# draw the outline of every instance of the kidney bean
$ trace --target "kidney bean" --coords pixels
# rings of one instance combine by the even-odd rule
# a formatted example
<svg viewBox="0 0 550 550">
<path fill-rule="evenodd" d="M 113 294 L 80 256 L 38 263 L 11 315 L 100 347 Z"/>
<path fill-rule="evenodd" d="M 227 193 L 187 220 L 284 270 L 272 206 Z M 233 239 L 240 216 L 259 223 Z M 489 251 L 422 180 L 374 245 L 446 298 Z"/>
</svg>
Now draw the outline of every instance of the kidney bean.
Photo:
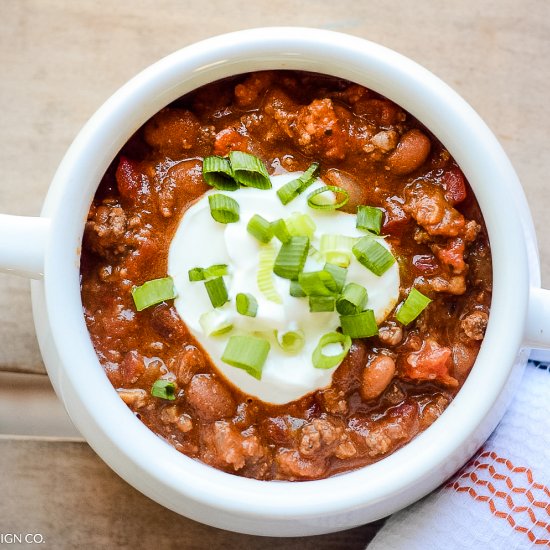
<svg viewBox="0 0 550 550">
<path fill-rule="evenodd" d="M 390 383 L 395 373 L 396 369 L 395 363 L 393 359 L 386 355 L 378 355 L 367 365 L 363 371 L 362 377 L 361 392 L 362 397 L 366 400 L 374 399 L 381 395 L 386 388 Z"/>
<path fill-rule="evenodd" d="M 396 148 L 387 158 L 388 165 L 393 173 L 400 175 L 406 175 L 412 172 L 421 166 L 425 161 L 428 156 L 431 146 L 430 141 L 420 130 L 414 129 L 405 133 L 401 138 Z"/>
</svg>

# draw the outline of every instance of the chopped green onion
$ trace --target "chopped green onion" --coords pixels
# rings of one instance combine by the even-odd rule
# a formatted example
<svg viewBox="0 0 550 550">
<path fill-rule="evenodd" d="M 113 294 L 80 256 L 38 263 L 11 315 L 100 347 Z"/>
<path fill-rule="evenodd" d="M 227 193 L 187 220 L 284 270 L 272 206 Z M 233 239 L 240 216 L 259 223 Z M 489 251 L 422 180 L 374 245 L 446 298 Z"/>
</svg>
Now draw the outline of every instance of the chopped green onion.
<svg viewBox="0 0 550 550">
<path fill-rule="evenodd" d="M 283 219 L 279 219 L 271 223 L 271 227 L 273 234 L 281 243 L 285 243 L 289 241 L 291 237 L 291 235 L 288 230 L 286 223 Z"/>
<path fill-rule="evenodd" d="M 414 288 L 412 288 L 406 299 L 402 304 L 397 312 L 396 317 L 397 320 L 404 325 L 408 325 L 415 319 L 416 319 L 432 300 Z"/>
<path fill-rule="evenodd" d="M 282 299 L 278 292 L 277 292 L 273 278 L 273 272 L 276 255 L 276 250 L 271 244 L 261 248 L 259 254 L 259 265 L 257 275 L 257 287 L 268 300 L 278 304 L 282 304 Z"/>
<path fill-rule="evenodd" d="M 354 254 L 360 263 L 376 275 L 380 276 L 386 272 L 395 262 L 395 258 L 388 249 L 373 238 L 369 236 L 364 236 L 352 248 Z"/>
<path fill-rule="evenodd" d="M 287 242 L 282 244 L 274 264 L 273 272 L 280 277 L 290 279 L 297 279 L 305 264 L 308 252 L 309 244 L 309 238 L 301 236 L 292 236 Z"/>
<path fill-rule="evenodd" d="M 213 194 L 208 196 L 211 214 L 213 219 L 218 222 L 223 224 L 238 222 L 240 209 L 238 202 L 232 198 L 222 194 Z"/>
<path fill-rule="evenodd" d="M 303 331 L 299 330 L 294 331 L 289 331 L 281 333 L 275 330 L 277 341 L 282 349 L 286 352 L 293 354 L 298 353 L 303 347 L 305 343 L 305 337 Z"/>
<path fill-rule="evenodd" d="M 331 263 L 325 263 L 324 267 L 323 269 L 331 274 L 336 284 L 336 290 L 338 293 L 341 292 L 344 286 L 347 275 L 347 269 Z"/>
<path fill-rule="evenodd" d="M 233 329 L 233 325 L 231 317 L 227 311 L 218 309 L 213 309 L 201 315 L 199 319 L 199 322 L 206 336 L 217 336 L 225 334 Z"/>
<path fill-rule="evenodd" d="M 239 314 L 252 317 L 256 317 L 258 308 L 258 305 L 257 301 L 253 295 L 248 293 L 238 293 L 236 297 L 236 309 Z"/>
<path fill-rule="evenodd" d="M 336 301 L 336 310 L 342 315 L 352 315 L 362 312 L 368 300 L 368 294 L 366 289 L 362 286 L 352 282 L 346 285 L 340 297 Z"/>
<path fill-rule="evenodd" d="M 175 391 L 176 387 L 173 381 L 165 379 L 157 379 L 153 384 L 151 390 L 151 394 L 152 396 L 172 401 L 175 400 Z"/>
<path fill-rule="evenodd" d="M 271 223 L 263 218 L 261 215 L 255 214 L 249 221 L 247 227 L 247 231 L 259 241 L 265 244 L 269 242 L 273 238 L 273 233 Z"/>
<path fill-rule="evenodd" d="M 268 341 L 262 338 L 246 335 L 231 336 L 227 343 L 221 359 L 226 363 L 237 368 L 241 368 L 256 379 L 260 380 L 264 363 L 270 350 L 270 345 Z"/>
<path fill-rule="evenodd" d="M 358 206 L 356 221 L 356 227 L 373 233 L 379 236 L 381 231 L 383 212 L 379 208 L 368 206 Z"/>
<path fill-rule="evenodd" d="M 168 276 L 168 277 L 161 278 L 148 281 L 141 285 L 132 289 L 131 293 L 137 310 L 141 311 L 149 307 L 170 299 L 173 299 L 177 297 L 177 293 L 174 286 L 172 278 Z"/>
<path fill-rule="evenodd" d="M 316 262 L 321 263 L 325 263 L 325 258 L 324 254 L 323 254 L 312 245 L 310 244 L 308 255 L 312 257 Z"/>
<path fill-rule="evenodd" d="M 335 307 L 335 300 L 334 296 L 309 296 L 309 309 L 311 313 L 326 312 L 330 312 L 334 311 Z"/>
<path fill-rule="evenodd" d="M 239 188 L 239 184 L 233 178 L 233 174 L 229 160 L 225 158 L 217 156 L 209 156 L 204 158 L 202 170 L 203 172 L 203 177 L 207 184 L 221 190 L 232 191 Z"/>
<path fill-rule="evenodd" d="M 266 168 L 263 162 L 257 157 L 248 153 L 237 151 L 230 151 L 229 158 L 233 174 L 233 178 L 239 183 L 245 186 L 263 189 L 270 189 L 272 185 Z"/>
<path fill-rule="evenodd" d="M 328 271 L 324 270 L 309 272 L 301 272 L 298 279 L 300 285 L 307 296 L 334 296 L 337 292 L 337 284 L 332 274 Z"/>
<path fill-rule="evenodd" d="M 343 267 L 348 267 L 350 263 L 352 255 L 352 248 L 357 241 L 357 238 L 349 236 L 334 234 L 322 234 L 320 241 L 320 249 L 326 258 L 327 262 Z"/>
<path fill-rule="evenodd" d="M 319 165 L 318 163 L 312 163 L 306 171 L 298 178 L 290 181 L 278 190 L 277 194 L 283 205 L 285 205 L 289 203 L 311 185 L 315 181 Z"/>
<path fill-rule="evenodd" d="M 289 292 L 291 296 L 296 297 L 305 297 L 306 295 L 302 288 L 300 284 L 297 280 L 291 280 L 290 283 L 290 290 Z"/>
<path fill-rule="evenodd" d="M 308 195 L 307 202 L 310 207 L 314 209 L 325 210 L 335 210 L 344 206 L 349 201 L 349 195 L 348 191 L 342 188 L 334 186 L 325 186 L 315 190 Z M 321 195 L 331 191 L 330 202 L 324 197 Z M 341 194 L 344 197 L 338 201 L 336 197 Z"/>
<path fill-rule="evenodd" d="M 190 269 L 188 272 L 189 281 L 192 282 L 203 281 L 215 277 L 224 276 L 228 274 L 228 268 L 227 264 L 215 264 L 207 268 L 198 267 Z"/>
<path fill-rule="evenodd" d="M 319 342 L 312 355 L 312 361 L 314 368 L 329 369 L 338 365 L 345 357 L 351 347 L 352 342 L 350 336 L 336 332 L 331 332 L 324 335 L 320 338 Z M 324 354 L 324 348 L 332 344 L 339 344 L 342 351 L 337 354 Z"/>
<path fill-rule="evenodd" d="M 216 277 L 208 280 L 204 283 L 213 307 L 215 308 L 223 306 L 228 300 L 228 294 L 226 286 L 224 281 L 222 277 Z"/>
<path fill-rule="evenodd" d="M 341 327 L 343 333 L 348 335 L 352 338 L 367 338 L 378 334 L 378 329 L 373 310 L 368 309 L 360 313 L 351 315 L 340 316 Z"/>
<path fill-rule="evenodd" d="M 315 221 L 307 214 L 303 214 L 298 212 L 294 212 L 285 220 L 289 232 L 293 236 L 306 236 L 311 239 L 312 239 L 316 229 Z"/>
</svg>

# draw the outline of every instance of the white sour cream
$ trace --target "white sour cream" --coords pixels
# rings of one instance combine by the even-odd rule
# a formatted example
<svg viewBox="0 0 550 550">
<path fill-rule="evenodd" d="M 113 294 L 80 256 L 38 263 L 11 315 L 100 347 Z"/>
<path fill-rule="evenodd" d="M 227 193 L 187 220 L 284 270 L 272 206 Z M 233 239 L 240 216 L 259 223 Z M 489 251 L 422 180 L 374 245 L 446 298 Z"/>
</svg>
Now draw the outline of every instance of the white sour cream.
<svg viewBox="0 0 550 550">
<path fill-rule="evenodd" d="M 266 299 L 259 290 L 256 281 L 261 244 L 247 232 L 247 224 L 255 213 L 270 221 L 288 218 L 292 212 L 307 213 L 314 221 L 317 228 L 311 244 L 318 249 L 321 234 L 334 234 L 361 237 L 366 234 L 355 227 L 356 216 L 342 212 L 314 210 L 307 205 L 307 194 L 325 184 L 319 179 L 305 192 L 284 207 L 275 192 L 287 182 L 300 176 L 302 172 L 271 176 L 273 188 L 269 190 L 246 188 L 227 193 L 240 204 L 240 219 L 237 223 L 223 224 L 214 221 L 210 213 L 208 195 L 217 191 L 209 192 L 185 212 L 170 247 L 168 262 L 168 274 L 173 278 L 178 294 L 175 304 L 178 313 L 221 373 L 242 391 L 268 403 L 283 404 L 330 385 L 336 367 L 326 370 L 313 368 L 312 354 L 322 335 L 336 330 L 340 325 L 338 312 L 310 313 L 307 298 L 296 298 L 289 295 L 290 281 L 273 275 L 276 288 L 282 299 L 282 304 L 277 304 Z M 202 314 L 213 309 L 203 282 L 189 282 L 188 271 L 196 267 L 208 267 L 215 264 L 228 264 L 230 273 L 224 277 L 230 300 L 221 309 L 231 317 L 234 327 L 230 333 L 219 336 L 206 336 L 199 321 Z M 368 308 L 373 310 L 379 325 L 394 308 L 399 296 L 399 271 L 397 262 L 379 278 L 352 257 L 345 283 L 354 282 L 368 289 Z M 221 359 L 229 337 L 236 334 L 249 334 L 261 331 L 261 336 L 269 340 L 271 348 L 263 369 L 260 381 L 240 369 L 224 363 Z M 305 345 L 299 353 L 292 355 L 282 350 L 274 335 L 274 330 L 283 331 L 301 329 L 305 335 Z M 240 292 L 253 294 L 258 303 L 257 317 L 242 316 L 236 312 L 235 297 Z M 323 265 L 308 257 L 304 271 L 322 270 Z M 274 237 L 271 244 L 280 249 L 280 242 Z M 379 242 L 389 249 L 389 245 L 380 237 Z"/>
</svg>

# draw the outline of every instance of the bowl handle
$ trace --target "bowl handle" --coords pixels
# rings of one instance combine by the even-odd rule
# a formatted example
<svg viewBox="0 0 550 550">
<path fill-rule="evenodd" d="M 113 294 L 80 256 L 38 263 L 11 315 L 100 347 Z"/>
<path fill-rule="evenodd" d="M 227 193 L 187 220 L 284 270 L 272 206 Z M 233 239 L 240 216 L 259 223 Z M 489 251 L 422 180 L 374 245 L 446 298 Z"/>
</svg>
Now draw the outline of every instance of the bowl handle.
<svg viewBox="0 0 550 550">
<path fill-rule="evenodd" d="M 44 271 L 44 254 L 50 226 L 50 219 L 41 217 L 29 217 L 0 214 L 0 271 L 14 274 L 35 279 L 42 279 Z"/>
<path fill-rule="evenodd" d="M 539 349 L 550 349 L 550 290 L 533 287 L 530 291 L 525 337 L 527 347 Z"/>
</svg>

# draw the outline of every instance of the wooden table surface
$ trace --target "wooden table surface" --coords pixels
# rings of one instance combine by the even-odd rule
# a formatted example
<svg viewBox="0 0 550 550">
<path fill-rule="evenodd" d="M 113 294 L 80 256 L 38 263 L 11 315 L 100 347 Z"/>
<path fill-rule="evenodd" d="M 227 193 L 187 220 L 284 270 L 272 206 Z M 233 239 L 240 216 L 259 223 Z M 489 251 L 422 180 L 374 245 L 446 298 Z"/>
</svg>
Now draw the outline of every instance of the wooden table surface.
<svg viewBox="0 0 550 550">
<path fill-rule="evenodd" d="M 548 0 L 461 0 L 438 2 L 434 0 L 398 1 L 257 0 L 245 3 L 186 0 L 0 0 L 0 156 L 3 183 L 0 187 L 0 212 L 15 214 L 37 215 L 55 169 L 80 127 L 109 95 L 137 72 L 171 51 L 212 35 L 250 27 L 289 24 L 332 29 L 367 38 L 397 50 L 427 67 L 457 90 L 478 111 L 499 138 L 517 170 L 530 203 L 538 233 L 544 284 L 550 285 L 550 236 L 546 209 L 550 204 L 550 110 L 547 106 L 550 77 L 550 4 Z M 33 393 L 4 423 L 7 435 L 0 436 L 0 533 L 42 532 L 47 548 L 76 548 L 84 545 L 95 548 L 211 548 L 364 548 L 380 524 L 369 525 L 337 534 L 301 539 L 265 539 L 220 531 L 177 516 L 144 497 L 111 472 L 85 443 L 11 435 L 12 427 L 32 412 Z M 29 373 L 44 373 L 33 329 L 28 282 L 13 276 L 0 275 L 0 370 Z M 23 431 L 36 421 L 29 433 L 40 432 L 40 414 L 35 411 Z M 0 377 L 0 393 L 10 390 L 9 383 Z"/>
</svg>

